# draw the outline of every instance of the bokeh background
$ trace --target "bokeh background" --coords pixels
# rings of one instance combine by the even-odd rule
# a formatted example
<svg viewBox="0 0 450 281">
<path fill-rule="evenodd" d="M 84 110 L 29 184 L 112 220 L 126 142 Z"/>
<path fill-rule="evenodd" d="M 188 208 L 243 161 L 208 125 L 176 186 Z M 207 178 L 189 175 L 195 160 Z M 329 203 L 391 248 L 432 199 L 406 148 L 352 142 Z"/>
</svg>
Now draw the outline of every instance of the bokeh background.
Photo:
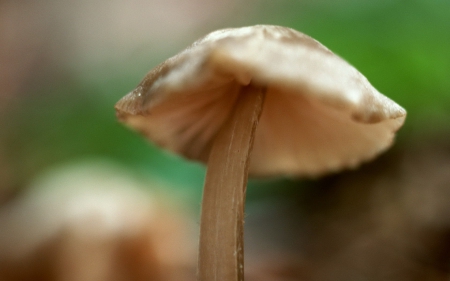
<svg viewBox="0 0 450 281">
<path fill-rule="evenodd" d="M 221 28 L 260 24 L 273 24 L 291 27 L 312 36 L 360 70 L 377 89 L 407 109 L 408 115 L 405 125 L 398 133 L 394 147 L 372 163 L 363 165 L 360 169 L 320 179 L 279 178 L 250 181 L 247 196 L 246 252 L 248 279 L 255 280 L 450 280 L 450 151 L 450 1 L 444 0 L 289 0 L 235 0 L 152 0 L 29 1 L 0 0 L 0 201 L 2 205 L 0 209 L 0 240 L 6 240 L 8 231 L 21 224 L 27 233 L 33 229 L 26 212 L 15 218 L 12 210 L 24 208 L 17 204 L 35 188 L 44 194 L 55 185 L 52 180 L 59 179 L 59 188 L 77 190 L 76 184 L 86 188 L 96 176 L 93 189 L 121 173 L 140 183 L 138 189 L 177 207 L 195 232 L 205 168 L 163 151 L 115 121 L 114 103 L 138 84 L 146 72 L 208 32 Z M 193 280 L 195 263 L 195 250 L 193 256 L 173 266 L 182 266 L 187 280 Z M 186 244 L 196 245 L 195 235 L 186 234 Z M 79 172 L 80 167 L 92 167 L 91 174 Z M 52 220 L 51 212 L 44 216 L 41 221 Z"/>
</svg>

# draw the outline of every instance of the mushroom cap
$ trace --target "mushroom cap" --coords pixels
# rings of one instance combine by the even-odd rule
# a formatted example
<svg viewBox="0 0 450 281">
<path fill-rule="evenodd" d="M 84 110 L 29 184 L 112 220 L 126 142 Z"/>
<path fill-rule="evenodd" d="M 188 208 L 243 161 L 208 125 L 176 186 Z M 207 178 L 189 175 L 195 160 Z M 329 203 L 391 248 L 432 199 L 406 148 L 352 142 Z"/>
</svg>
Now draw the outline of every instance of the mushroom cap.
<svg viewBox="0 0 450 281">
<path fill-rule="evenodd" d="M 207 162 L 210 150 L 216 134 L 230 114 L 242 87 L 251 83 L 266 89 L 266 99 L 255 137 L 253 151 L 251 155 L 249 173 L 258 176 L 281 175 L 316 176 L 327 172 L 356 167 L 359 163 L 369 160 L 388 148 L 392 144 L 395 133 L 402 125 L 406 116 L 406 111 L 374 88 L 363 75 L 352 66 L 312 38 L 292 29 L 278 26 L 257 25 L 256 26 L 218 30 L 205 36 L 180 53 L 162 63 L 148 73 L 139 85 L 116 104 L 117 117 L 122 121 L 162 147 L 191 159 Z"/>
</svg>

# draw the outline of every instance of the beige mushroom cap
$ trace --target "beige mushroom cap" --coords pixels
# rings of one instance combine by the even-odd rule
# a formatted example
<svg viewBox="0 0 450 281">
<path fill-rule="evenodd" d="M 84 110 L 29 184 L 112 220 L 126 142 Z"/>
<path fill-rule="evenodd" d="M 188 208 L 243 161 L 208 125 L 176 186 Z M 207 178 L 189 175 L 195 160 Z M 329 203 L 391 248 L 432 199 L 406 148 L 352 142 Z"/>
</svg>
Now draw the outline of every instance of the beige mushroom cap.
<svg viewBox="0 0 450 281">
<path fill-rule="evenodd" d="M 256 134 L 250 162 L 250 175 L 274 175 L 287 174 L 316 176 L 327 172 L 356 167 L 359 163 L 369 160 L 388 148 L 392 143 L 395 133 L 402 125 L 406 116 L 406 111 L 394 102 L 377 91 L 356 69 L 315 40 L 297 31 L 284 27 L 260 25 L 256 26 L 221 30 L 210 33 L 177 55 L 167 60 L 148 73 L 138 87 L 120 100 L 116 106 L 118 118 L 159 145 L 188 158 L 206 162 L 215 136 L 231 112 L 241 86 L 251 83 L 267 89 L 266 100 Z"/>
</svg>

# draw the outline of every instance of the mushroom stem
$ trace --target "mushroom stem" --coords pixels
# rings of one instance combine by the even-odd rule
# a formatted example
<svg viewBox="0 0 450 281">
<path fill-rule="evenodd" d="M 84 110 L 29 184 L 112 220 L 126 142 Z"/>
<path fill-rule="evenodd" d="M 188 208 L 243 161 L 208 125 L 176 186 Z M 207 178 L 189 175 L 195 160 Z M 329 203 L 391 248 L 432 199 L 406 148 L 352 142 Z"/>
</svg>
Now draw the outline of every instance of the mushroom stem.
<svg viewBox="0 0 450 281">
<path fill-rule="evenodd" d="M 198 272 L 198 281 L 224 280 L 229 281 L 242 281 L 244 277 L 243 236 L 244 214 L 245 197 L 249 165 L 249 159 L 252 148 L 256 128 L 261 114 L 265 96 L 265 88 L 257 87 L 250 85 L 242 87 L 232 115 L 225 123 L 217 135 L 210 153 L 203 194 L 200 233 L 200 242 Z"/>
</svg>

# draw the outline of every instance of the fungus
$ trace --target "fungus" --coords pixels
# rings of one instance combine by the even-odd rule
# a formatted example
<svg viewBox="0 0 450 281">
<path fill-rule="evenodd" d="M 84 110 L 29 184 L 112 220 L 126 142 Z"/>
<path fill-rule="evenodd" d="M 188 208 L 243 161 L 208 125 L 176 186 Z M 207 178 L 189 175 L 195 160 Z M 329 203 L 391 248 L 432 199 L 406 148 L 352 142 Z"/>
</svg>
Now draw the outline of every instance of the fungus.
<svg viewBox="0 0 450 281">
<path fill-rule="evenodd" d="M 248 176 L 271 176 L 278 175 L 317 176 L 347 168 L 353 168 L 373 158 L 391 145 L 396 131 L 401 127 L 406 116 L 406 111 L 394 102 L 380 93 L 353 67 L 315 40 L 297 31 L 285 27 L 259 25 L 248 27 L 219 30 L 208 34 L 177 55 L 167 60 L 149 72 L 138 86 L 116 104 L 117 115 L 120 120 L 162 147 L 191 159 L 207 163 L 207 170 L 202 201 L 198 279 L 202 281 L 219 280 L 243 280 L 243 221 L 245 194 Z"/>
</svg>

